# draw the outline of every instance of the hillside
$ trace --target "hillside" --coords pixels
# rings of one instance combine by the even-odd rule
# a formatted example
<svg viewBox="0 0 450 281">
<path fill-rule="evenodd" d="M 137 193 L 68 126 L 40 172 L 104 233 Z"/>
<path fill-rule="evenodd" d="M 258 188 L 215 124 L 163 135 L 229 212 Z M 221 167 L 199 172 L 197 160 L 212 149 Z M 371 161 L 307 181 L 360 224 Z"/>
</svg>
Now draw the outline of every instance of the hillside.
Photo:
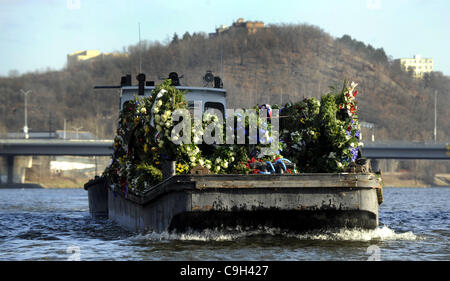
<svg viewBox="0 0 450 281">
<path fill-rule="evenodd" d="M 319 96 L 328 91 L 328 86 L 341 85 L 344 79 L 358 82 L 360 119 L 375 124 L 375 139 L 380 140 L 404 140 L 429 141 L 433 140 L 434 116 L 434 90 L 439 90 L 438 114 L 438 140 L 449 140 L 450 118 L 448 109 L 450 105 L 450 78 L 436 71 L 423 80 L 413 79 L 408 73 L 402 72 L 397 64 L 386 55 L 383 49 L 375 49 L 346 35 L 341 38 L 334 38 L 317 27 L 306 25 L 272 25 L 254 34 L 239 32 L 229 32 L 219 37 L 209 38 L 203 33 L 185 34 L 179 39 L 177 35 L 169 44 L 142 41 L 142 66 L 148 80 L 154 80 L 159 83 L 158 77 L 164 77 L 173 70 L 185 76 L 180 82 L 184 85 L 203 85 L 202 77 L 208 69 L 221 76 L 228 91 L 228 103 L 230 108 L 251 106 L 257 103 L 284 103 L 310 96 Z M 29 89 L 33 91 L 29 98 L 29 127 L 34 130 L 62 129 L 65 118 L 69 129 L 80 126 L 102 137 L 113 137 L 118 110 L 118 94 L 116 90 L 93 90 L 94 85 L 118 85 L 121 75 L 129 73 L 134 77 L 138 74 L 139 59 L 138 45 L 128 46 L 129 57 L 106 58 L 77 64 L 59 71 L 29 73 L 18 77 L 0 78 L 0 132 L 11 131 L 21 131 L 24 123 L 24 99 L 19 89 Z"/>
</svg>

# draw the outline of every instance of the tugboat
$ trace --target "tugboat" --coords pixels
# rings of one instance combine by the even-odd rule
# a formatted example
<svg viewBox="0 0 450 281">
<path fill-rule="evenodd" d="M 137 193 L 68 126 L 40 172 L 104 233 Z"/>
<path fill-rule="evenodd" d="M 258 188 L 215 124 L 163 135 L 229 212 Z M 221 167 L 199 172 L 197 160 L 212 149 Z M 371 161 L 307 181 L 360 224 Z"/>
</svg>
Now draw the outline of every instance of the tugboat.
<svg viewBox="0 0 450 281">
<path fill-rule="evenodd" d="M 338 173 L 299 173 L 295 174 L 283 173 L 283 169 L 275 168 L 272 173 L 246 174 L 212 174 L 206 169 L 200 167 L 192 170 L 187 174 L 175 174 L 173 165 L 163 166 L 163 180 L 140 193 L 124 192 L 120 186 L 112 184 L 108 178 L 99 177 L 86 183 L 84 187 L 88 191 L 90 212 L 93 217 L 106 217 L 128 230 L 141 233 L 150 232 L 179 232 L 230 227 L 257 228 L 263 226 L 290 230 L 299 232 L 316 229 L 331 228 L 356 228 L 373 229 L 378 226 L 378 206 L 383 202 L 381 174 L 371 171 L 368 161 L 359 159 Z M 222 80 L 208 71 L 204 78 L 206 87 L 189 87 L 180 85 L 177 73 L 169 74 L 173 86 L 180 90 L 184 91 L 190 108 L 194 107 L 194 101 L 201 101 L 203 112 L 210 108 L 215 108 L 224 112 L 226 105 L 226 91 L 222 86 Z M 136 97 L 150 97 L 155 89 L 154 81 L 145 81 L 145 74 L 137 75 L 138 85 L 131 85 L 131 75 L 122 77 L 121 86 L 111 86 L 120 89 L 120 109 Z"/>
</svg>

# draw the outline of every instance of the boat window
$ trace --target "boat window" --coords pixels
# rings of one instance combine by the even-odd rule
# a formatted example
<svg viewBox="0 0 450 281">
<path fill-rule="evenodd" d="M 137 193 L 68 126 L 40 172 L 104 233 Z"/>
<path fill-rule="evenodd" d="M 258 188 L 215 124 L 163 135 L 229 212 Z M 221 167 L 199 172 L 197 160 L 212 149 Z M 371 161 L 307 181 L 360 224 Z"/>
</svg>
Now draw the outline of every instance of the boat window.
<svg viewBox="0 0 450 281">
<path fill-rule="evenodd" d="M 132 103 L 134 102 L 131 100 L 127 100 L 129 101 L 125 101 L 122 105 L 122 109 L 126 108 L 128 108 L 126 107 Z"/>
<path fill-rule="evenodd" d="M 224 120 L 225 118 L 225 112 L 224 105 L 222 103 L 214 102 L 206 102 L 205 105 L 205 111 L 206 111 L 211 108 L 220 110 L 222 113 Z"/>
</svg>

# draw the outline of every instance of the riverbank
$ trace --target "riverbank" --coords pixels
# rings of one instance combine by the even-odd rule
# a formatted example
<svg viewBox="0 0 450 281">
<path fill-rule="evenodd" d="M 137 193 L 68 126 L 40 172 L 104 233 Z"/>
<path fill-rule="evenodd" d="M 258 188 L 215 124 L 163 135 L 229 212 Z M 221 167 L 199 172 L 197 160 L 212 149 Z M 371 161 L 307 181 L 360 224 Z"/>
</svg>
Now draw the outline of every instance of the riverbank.
<svg viewBox="0 0 450 281">
<path fill-rule="evenodd" d="M 44 188 L 83 188 L 84 184 L 90 180 L 89 178 L 79 178 L 67 177 L 59 176 L 57 177 L 49 177 L 36 179 L 28 181 L 27 180 L 27 184 L 37 184 L 43 187 Z"/>
<path fill-rule="evenodd" d="M 431 187 L 450 187 L 450 174 L 436 174 L 434 177 L 432 182 L 426 181 L 417 177 L 412 173 L 393 172 L 391 173 L 383 173 L 382 176 L 384 183 L 384 187 L 424 187 L 422 188 Z"/>
</svg>

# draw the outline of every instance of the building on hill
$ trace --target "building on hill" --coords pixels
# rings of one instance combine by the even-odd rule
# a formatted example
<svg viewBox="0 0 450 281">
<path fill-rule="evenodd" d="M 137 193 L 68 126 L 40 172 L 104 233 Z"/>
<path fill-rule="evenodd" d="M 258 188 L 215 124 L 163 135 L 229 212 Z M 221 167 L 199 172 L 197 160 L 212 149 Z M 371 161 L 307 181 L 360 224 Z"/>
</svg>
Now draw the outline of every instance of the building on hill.
<svg viewBox="0 0 450 281">
<path fill-rule="evenodd" d="M 116 57 L 123 56 L 127 57 L 128 55 L 129 54 L 117 53 L 102 53 L 98 50 L 86 50 L 82 51 L 75 51 L 74 53 L 70 54 L 67 55 L 67 63 L 68 65 L 72 65 L 79 62 L 92 60 L 95 59 L 99 59 L 105 57 L 112 56 Z"/>
<path fill-rule="evenodd" d="M 261 21 L 244 21 L 244 19 L 243 18 L 239 18 L 236 22 L 233 23 L 232 28 L 237 28 L 235 29 L 241 28 L 246 29 L 249 34 L 251 34 L 255 33 L 259 30 L 263 28 L 264 28 L 264 23 Z"/>
<path fill-rule="evenodd" d="M 208 34 L 212 37 L 217 36 L 222 33 L 228 32 L 232 30 L 243 30 L 247 31 L 248 34 L 253 34 L 260 30 L 264 28 L 264 22 L 260 21 L 244 21 L 244 19 L 242 18 L 238 18 L 236 22 L 233 22 L 232 26 L 229 27 L 225 25 L 221 25 L 217 28 L 215 33 Z"/>
<path fill-rule="evenodd" d="M 425 73 L 429 73 L 433 71 L 433 59 L 429 58 L 423 58 L 419 55 L 416 55 L 412 58 L 401 58 L 396 61 L 401 64 L 400 65 L 404 71 L 413 71 L 415 79 L 416 78 L 422 78 Z"/>
<path fill-rule="evenodd" d="M 101 54 L 101 52 L 97 50 L 86 50 L 82 51 L 75 51 L 74 53 L 70 54 L 67 55 L 67 61 L 68 65 L 70 65 L 77 62 L 84 61 L 99 57 Z"/>
</svg>

